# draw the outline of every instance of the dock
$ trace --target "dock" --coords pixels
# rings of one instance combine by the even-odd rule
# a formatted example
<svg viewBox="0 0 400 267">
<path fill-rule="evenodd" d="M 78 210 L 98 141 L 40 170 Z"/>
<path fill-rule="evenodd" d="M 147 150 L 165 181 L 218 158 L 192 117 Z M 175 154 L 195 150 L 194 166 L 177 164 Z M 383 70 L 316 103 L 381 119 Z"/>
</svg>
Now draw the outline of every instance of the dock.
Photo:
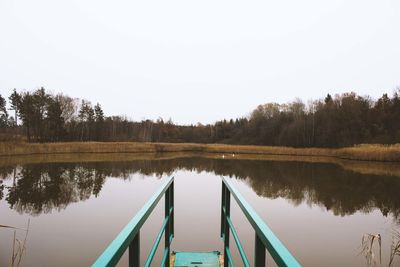
<svg viewBox="0 0 400 267">
<path fill-rule="evenodd" d="M 253 266 L 258 267 L 265 267 L 266 263 L 266 251 L 270 254 L 277 266 L 284 266 L 297 267 L 301 265 L 278 238 L 233 185 L 230 178 L 222 177 L 221 226 L 220 237 L 224 245 L 224 249 L 223 253 L 216 251 L 201 252 L 185 251 L 184 250 L 171 252 L 170 246 L 174 238 L 174 177 L 166 179 L 164 183 L 153 195 L 110 244 L 102 253 L 92 265 L 94 267 L 116 266 L 125 251 L 129 250 L 129 267 L 150 267 L 160 242 L 164 236 L 164 251 L 161 263 L 161 267 L 223 267 L 233 267 L 235 264 L 232 257 L 230 247 L 230 238 L 232 237 L 238 249 L 242 262 L 236 264 L 247 267 Z M 165 215 L 163 223 L 146 260 L 141 265 L 140 252 L 140 229 L 152 212 L 160 200 L 165 194 Z M 242 212 L 248 220 L 255 232 L 254 261 L 253 265 L 250 264 L 234 226 L 230 218 L 231 196 L 235 199 Z"/>
<path fill-rule="evenodd" d="M 211 252 L 173 252 L 171 255 L 171 260 L 170 267 L 200 267 L 204 266 L 211 267 L 223 267 L 223 257 L 219 251 L 213 251 Z"/>
</svg>

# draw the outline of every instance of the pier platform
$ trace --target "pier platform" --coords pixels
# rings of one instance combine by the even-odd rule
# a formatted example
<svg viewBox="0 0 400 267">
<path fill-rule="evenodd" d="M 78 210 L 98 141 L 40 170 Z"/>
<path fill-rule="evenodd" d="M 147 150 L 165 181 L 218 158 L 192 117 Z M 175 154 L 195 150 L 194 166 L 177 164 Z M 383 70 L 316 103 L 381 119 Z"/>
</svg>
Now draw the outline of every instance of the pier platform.
<svg viewBox="0 0 400 267">
<path fill-rule="evenodd" d="M 184 252 L 174 251 L 171 256 L 171 267 L 220 267 L 223 259 L 218 251 L 206 252 Z"/>
</svg>

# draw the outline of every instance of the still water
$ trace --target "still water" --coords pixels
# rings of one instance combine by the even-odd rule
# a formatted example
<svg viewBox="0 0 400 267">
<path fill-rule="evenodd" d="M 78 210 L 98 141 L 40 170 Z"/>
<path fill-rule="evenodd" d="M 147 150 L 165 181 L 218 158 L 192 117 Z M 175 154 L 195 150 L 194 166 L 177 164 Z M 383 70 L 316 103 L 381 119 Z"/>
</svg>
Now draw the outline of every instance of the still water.
<svg viewBox="0 0 400 267">
<path fill-rule="evenodd" d="M 387 171 L 394 166 L 375 168 L 347 166 L 332 163 L 292 161 L 275 159 L 255 160 L 226 157 L 179 156 L 160 158 L 156 157 L 138 160 L 111 160 L 104 159 L 87 162 L 80 159 L 54 163 L 30 163 L 23 159 L 18 163 L 3 164 L 0 168 L 0 225 L 17 226 L 16 237 L 23 244 L 26 235 L 25 249 L 19 266 L 89 266 L 99 255 L 162 183 L 165 177 L 175 176 L 175 238 L 172 244 L 172 251 L 222 251 L 222 242 L 219 237 L 220 222 L 221 176 L 231 177 L 235 185 L 253 207 L 300 262 L 304 266 L 367 266 L 367 260 L 361 250 L 361 241 L 364 234 L 381 234 L 382 266 L 388 266 L 393 242 L 397 241 L 395 232 L 400 230 L 400 173 Z M 146 258 L 161 224 L 164 210 L 163 198 L 141 231 L 141 258 Z M 234 200 L 232 200 L 231 216 L 249 258 L 253 260 L 254 232 Z M 0 227 L 0 266 L 11 266 L 14 230 Z M 379 246 L 377 242 L 373 246 L 374 260 L 379 263 Z M 160 248 L 153 266 L 159 265 L 162 252 Z M 241 266 L 240 258 L 234 248 L 237 266 Z M 127 260 L 126 254 L 120 262 L 120 266 L 126 266 Z M 400 261 L 397 257 L 391 266 L 400 266 Z M 29 220 L 29 230 L 27 236 L 24 230 Z"/>
</svg>

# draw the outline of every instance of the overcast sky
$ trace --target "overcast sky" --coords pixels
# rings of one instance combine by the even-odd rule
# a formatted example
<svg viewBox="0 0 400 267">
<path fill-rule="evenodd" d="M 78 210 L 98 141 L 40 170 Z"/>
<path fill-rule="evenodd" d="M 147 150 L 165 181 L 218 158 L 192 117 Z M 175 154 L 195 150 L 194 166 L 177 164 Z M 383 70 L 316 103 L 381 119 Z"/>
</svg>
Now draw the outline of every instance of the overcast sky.
<svg viewBox="0 0 400 267">
<path fill-rule="evenodd" d="M 394 0 L 333 0 L 222 1 L 214 0 L 155 1 L 43 0 L 0 0 L 0 94 L 8 96 L 12 88 L 32 90 L 42 86 L 54 92 L 63 92 L 71 96 L 88 99 L 93 103 L 100 102 L 107 115 L 124 114 L 135 120 L 165 118 L 180 123 L 206 123 L 225 118 L 233 118 L 246 115 L 259 104 L 269 102 L 288 102 L 298 97 L 304 100 L 323 98 L 328 92 L 335 93 L 351 91 L 377 98 L 384 92 L 392 93 L 400 83 L 400 0 Z"/>
</svg>

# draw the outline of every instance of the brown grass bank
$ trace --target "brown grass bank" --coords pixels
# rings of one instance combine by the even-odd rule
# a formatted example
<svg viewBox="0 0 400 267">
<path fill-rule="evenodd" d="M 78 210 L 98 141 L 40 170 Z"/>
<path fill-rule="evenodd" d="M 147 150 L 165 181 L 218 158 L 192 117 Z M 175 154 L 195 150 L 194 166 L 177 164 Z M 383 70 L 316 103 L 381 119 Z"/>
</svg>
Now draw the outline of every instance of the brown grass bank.
<svg viewBox="0 0 400 267">
<path fill-rule="evenodd" d="M 0 156 L 47 154 L 91 153 L 151 153 L 174 152 L 191 152 L 231 154 L 264 155 L 306 156 L 321 157 L 331 157 L 344 159 L 370 161 L 391 162 L 400 162 L 400 144 L 392 145 L 360 145 L 352 147 L 336 149 L 316 148 L 301 148 L 281 147 L 259 146 L 228 145 L 218 144 L 199 144 L 181 143 L 177 144 L 171 143 L 147 143 L 125 142 L 77 142 L 32 144 L 22 142 L 14 143 L 2 142 L 0 145 Z"/>
<path fill-rule="evenodd" d="M 248 160 L 271 161 L 292 161 L 314 163 L 327 163 L 339 165 L 346 170 L 364 174 L 370 174 L 392 176 L 400 176 L 400 166 L 399 162 L 381 162 L 361 161 L 341 159 L 334 157 L 300 156 L 273 155 L 257 154 L 235 154 L 235 156 L 227 153 L 223 159 L 220 153 L 184 152 L 169 152 L 165 153 L 91 153 L 39 154 L 1 157 L 0 167 L 5 167 L 10 166 L 41 163 L 56 163 L 79 162 L 101 162 L 147 160 L 166 160 L 186 158 L 199 157 L 211 159 L 230 160 Z"/>
</svg>

